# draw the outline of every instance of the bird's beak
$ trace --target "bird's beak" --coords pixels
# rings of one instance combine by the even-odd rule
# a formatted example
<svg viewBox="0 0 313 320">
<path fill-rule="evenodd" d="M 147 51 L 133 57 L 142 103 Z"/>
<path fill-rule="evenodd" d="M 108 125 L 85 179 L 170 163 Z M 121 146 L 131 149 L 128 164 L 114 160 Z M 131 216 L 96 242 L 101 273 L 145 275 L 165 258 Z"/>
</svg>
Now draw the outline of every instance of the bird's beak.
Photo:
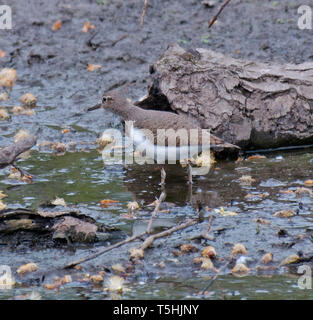
<svg viewBox="0 0 313 320">
<path fill-rule="evenodd" d="M 101 108 L 102 105 L 100 104 L 98 104 L 94 106 L 87 109 L 88 112 L 91 111 Z"/>
</svg>

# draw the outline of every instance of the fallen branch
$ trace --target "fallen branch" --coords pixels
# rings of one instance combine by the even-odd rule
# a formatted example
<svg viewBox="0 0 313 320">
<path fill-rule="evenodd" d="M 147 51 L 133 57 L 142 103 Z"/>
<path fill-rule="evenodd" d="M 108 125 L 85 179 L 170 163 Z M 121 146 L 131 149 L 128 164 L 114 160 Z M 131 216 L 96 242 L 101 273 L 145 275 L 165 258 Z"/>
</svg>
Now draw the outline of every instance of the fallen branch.
<svg viewBox="0 0 313 320">
<path fill-rule="evenodd" d="M 3 168 L 9 165 L 12 165 L 18 156 L 24 152 L 25 152 L 30 149 L 36 144 L 37 140 L 37 135 L 33 135 L 28 137 L 13 144 L 0 150 L 0 168 Z"/>
<path fill-rule="evenodd" d="M 209 28 L 214 24 L 218 17 L 226 6 L 228 5 L 231 0 L 226 0 L 220 8 L 216 15 L 215 15 L 211 21 L 209 21 L 208 25 L 208 29 Z"/>
<path fill-rule="evenodd" d="M 165 200 L 166 196 L 166 193 L 163 191 L 160 196 L 158 200 L 154 210 L 150 218 L 147 228 L 146 233 L 149 234 L 151 233 L 152 225 L 153 221 L 159 210 L 161 203 Z"/>
<path fill-rule="evenodd" d="M 95 258 L 113 249 L 121 246 L 128 243 L 133 241 L 145 235 L 147 233 L 145 232 L 144 232 L 137 235 L 131 237 L 119 242 L 112 245 L 104 248 L 95 253 L 90 255 L 86 257 L 72 262 L 68 264 L 64 267 L 64 269 L 71 268 L 77 265 Z"/>
<path fill-rule="evenodd" d="M 128 34 L 125 34 L 119 37 L 119 38 L 112 42 L 111 46 L 113 47 L 119 42 L 127 38 L 128 36 Z"/>
<path fill-rule="evenodd" d="M 198 223 L 198 221 L 194 220 L 189 220 L 186 222 L 181 224 L 164 231 L 150 236 L 146 239 L 140 247 L 139 249 L 144 250 L 153 244 L 154 240 L 159 239 L 157 238 L 165 237 L 175 232 L 186 228 L 190 226 L 194 225 Z"/>
<path fill-rule="evenodd" d="M 146 230 L 145 232 L 135 235 L 117 243 L 110 246 L 104 248 L 93 254 L 86 256 L 88 257 L 82 258 L 80 259 L 67 264 L 63 269 L 71 268 L 77 265 L 85 262 L 95 258 L 115 248 L 119 247 L 123 245 L 131 242 L 142 237 L 147 234 Z M 155 239 L 167 236 L 175 232 L 176 231 L 181 230 L 197 223 L 197 221 L 195 220 L 188 220 L 187 222 L 174 227 L 165 231 L 158 233 L 147 238 L 140 247 L 141 250 L 143 250 L 150 246 L 154 241 Z"/>
<path fill-rule="evenodd" d="M 214 240 L 214 237 L 209 235 L 211 228 L 212 222 L 215 217 L 214 215 L 211 215 L 209 218 L 206 229 L 204 232 L 191 238 L 191 240 L 199 239 L 212 240 L 210 241 Z"/>
</svg>

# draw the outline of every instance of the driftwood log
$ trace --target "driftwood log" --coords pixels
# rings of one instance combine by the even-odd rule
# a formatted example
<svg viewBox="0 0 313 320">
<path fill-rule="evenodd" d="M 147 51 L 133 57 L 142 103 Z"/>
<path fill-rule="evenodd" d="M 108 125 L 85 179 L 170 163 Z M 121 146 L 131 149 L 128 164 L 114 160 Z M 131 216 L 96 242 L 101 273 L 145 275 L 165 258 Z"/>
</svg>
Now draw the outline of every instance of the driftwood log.
<svg viewBox="0 0 313 320">
<path fill-rule="evenodd" d="M 24 152 L 25 152 L 30 149 L 36 144 L 37 140 L 37 135 L 32 135 L 30 136 L 4 148 L 0 149 L 0 168 L 3 168 L 9 165 L 12 165 L 18 156 Z"/>
<path fill-rule="evenodd" d="M 313 63 L 309 62 L 297 65 L 288 64 L 284 65 L 237 60 L 206 49 L 185 50 L 177 45 L 170 45 L 167 50 L 154 65 L 149 68 L 153 80 L 149 90 L 149 95 L 136 104 L 146 108 L 174 111 L 196 119 L 202 128 L 210 128 L 212 133 L 230 142 L 238 145 L 246 149 L 263 148 L 272 148 L 293 145 L 313 144 Z"/>
<path fill-rule="evenodd" d="M 88 243 L 101 242 L 105 243 L 107 240 L 116 241 L 123 237 L 124 239 L 124 233 L 116 228 L 108 226 L 97 222 L 92 218 L 80 213 L 78 210 L 72 209 L 61 211 L 57 211 L 52 208 L 46 210 L 40 209 L 34 210 L 18 208 L 20 209 L 5 209 L 0 211 L 0 236 L 3 242 L 9 242 L 14 234 L 16 239 L 20 242 L 30 238 L 35 240 L 39 247 L 43 243 L 51 245 L 55 242 L 80 243 Z"/>
</svg>

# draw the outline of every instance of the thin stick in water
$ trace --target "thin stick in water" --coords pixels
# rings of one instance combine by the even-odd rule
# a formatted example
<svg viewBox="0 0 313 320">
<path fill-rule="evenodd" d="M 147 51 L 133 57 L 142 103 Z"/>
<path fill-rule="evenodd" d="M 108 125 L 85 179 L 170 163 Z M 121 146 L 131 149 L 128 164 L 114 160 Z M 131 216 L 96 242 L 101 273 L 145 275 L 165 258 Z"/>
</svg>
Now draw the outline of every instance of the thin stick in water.
<svg viewBox="0 0 313 320">
<path fill-rule="evenodd" d="M 148 0 L 144 0 L 143 10 L 142 12 L 141 21 L 140 25 L 142 26 L 144 24 L 144 20 L 146 13 L 148 2 Z"/>
<path fill-rule="evenodd" d="M 226 6 L 228 5 L 231 0 L 226 0 L 220 8 L 216 15 L 215 15 L 211 21 L 209 21 L 208 25 L 208 29 L 209 28 L 214 24 L 218 17 Z"/>
</svg>

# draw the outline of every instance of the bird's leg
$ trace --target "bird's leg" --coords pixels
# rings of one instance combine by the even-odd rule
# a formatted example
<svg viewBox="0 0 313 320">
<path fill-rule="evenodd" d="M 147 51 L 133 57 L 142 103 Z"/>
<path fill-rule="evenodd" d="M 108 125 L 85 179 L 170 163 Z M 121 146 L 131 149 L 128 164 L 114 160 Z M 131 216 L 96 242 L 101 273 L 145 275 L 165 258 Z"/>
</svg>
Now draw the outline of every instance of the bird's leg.
<svg viewBox="0 0 313 320">
<path fill-rule="evenodd" d="M 193 195 L 192 191 L 193 193 L 193 188 L 191 183 L 187 183 L 188 185 L 188 190 L 187 199 L 187 203 L 190 203 L 191 204 L 193 199 Z"/>
<path fill-rule="evenodd" d="M 188 177 L 188 184 L 191 184 L 189 185 L 193 184 L 192 175 L 192 167 L 190 162 L 188 159 L 188 165 L 187 169 Z"/>
</svg>

